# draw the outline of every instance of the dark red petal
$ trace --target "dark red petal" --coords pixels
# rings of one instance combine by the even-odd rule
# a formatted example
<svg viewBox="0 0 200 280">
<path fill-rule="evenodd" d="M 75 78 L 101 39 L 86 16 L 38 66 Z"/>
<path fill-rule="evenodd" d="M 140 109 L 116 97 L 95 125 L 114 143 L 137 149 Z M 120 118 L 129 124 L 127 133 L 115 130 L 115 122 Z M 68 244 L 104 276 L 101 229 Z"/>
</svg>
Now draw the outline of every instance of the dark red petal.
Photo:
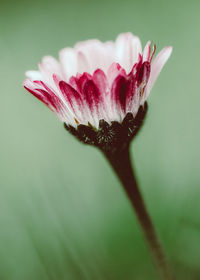
<svg viewBox="0 0 200 280">
<path fill-rule="evenodd" d="M 52 90 L 45 84 L 47 83 L 44 83 L 44 82 L 40 80 L 41 81 L 36 80 L 34 81 L 33 82 L 38 85 L 43 86 L 44 90 L 46 90 L 50 95 L 55 96 L 56 96 Z"/>
<path fill-rule="evenodd" d="M 64 97 L 69 103 L 71 107 L 74 111 L 75 113 L 75 105 L 76 103 L 79 107 L 80 110 L 82 103 L 82 99 L 79 93 L 70 85 L 63 81 L 60 81 L 59 84 L 60 89 Z"/>
<path fill-rule="evenodd" d="M 25 86 L 23 87 L 32 94 L 38 99 L 42 102 L 49 107 L 49 102 L 47 102 L 46 98 L 42 95 L 40 94 L 36 91 L 34 91 Z"/>
<path fill-rule="evenodd" d="M 126 106 L 127 94 L 129 89 L 130 81 L 128 80 L 123 76 L 119 75 L 114 81 L 112 85 L 111 92 L 112 100 L 117 103 L 117 106 L 118 104 L 125 113 Z"/>
<path fill-rule="evenodd" d="M 137 86 L 135 74 L 134 76 L 133 73 L 130 73 L 128 76 L 128 80 L 129 82 L 127 86 L 126 99 L 126 105 L 128 106 L 129 104 L 132 100 L 136 92 Z"/>
<path fill-rule="evenodd" d="M 137 73 L 140 69 L 142 65 L 143 61 L 143 59 L 141 55 L 139 55 L 139 61 L 135 64 L 133 68 L 136 70 Z"/>
<path fill-rule="evenodd" d="M 52 92 L 48 92 L 42 89 L 41 89 L 37 88 L 39 89 L 35 89 L 39 92 L 44 96 L 48 103 L 56 109 L 56 111 L 59 111 L 61 109 L 62 105 L 62 103 L 60 99 Z"/>
<path fill-rule="evenodd" d="M 92 80 L 88 80 L 84 83 L 82 91 L 82 95 L 86 101 L 89 107 L 92 112 L 96 109 L 98 110 L 99 103 L 100 99 L 100 93 L 97 87 Z"/>
<path fill-rule="evenodd" d="M 33 89 L 35 90 L 30 89 L 25 86 L 25 90 L 26 89 L 31 93 L 38 99 L 48 106 L 52 111 L 52 106 L 57 112 L 61 110 L 62 104 L 62 103 L 60 99 L 52 92 L 49 92 L 43 89 L 37 88 Z"/>
<path fill-rule="evenodd" d="M 146 84 L 150 75 L 150 71 L 151 67 L 149 61 L 148 63 L 147 61 L 143 63 L 137 74 L 137 78 L 138 84 L 139 85 L 144 81 Z"/>
<path fill-rule="evenodd" d="M 77 84 L 80 91 L 81 92 L 82 92 L 86 82 L 92 79 L 92 76 L 89 74 L 85 72 L 83 74 L 78 77 L 77 75 Z"/>
</svg>

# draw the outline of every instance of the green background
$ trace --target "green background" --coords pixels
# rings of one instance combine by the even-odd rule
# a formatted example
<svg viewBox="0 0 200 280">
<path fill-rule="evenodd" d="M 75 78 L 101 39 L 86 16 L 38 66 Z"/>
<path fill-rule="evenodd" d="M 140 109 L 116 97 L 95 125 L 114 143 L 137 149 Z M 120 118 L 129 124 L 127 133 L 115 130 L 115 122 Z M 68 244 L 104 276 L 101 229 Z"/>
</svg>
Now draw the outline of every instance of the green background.
<svg viewBox="0 0 200 280">
<path fill-rule="evenodd" d="M 66 46 L 73 46 L 77 41 L 93 38 L 104 40 L 114 40 L 118 33 L 130 31 L 139 36 L 144 44 L 150 39 L 157 44 L 157 51 L 167 45 L 174 45 L 173 53 L 156 83 L 148 100 L 149 106 L 148 116 L 141 132 L 132 145 L 131 152 L 140 186 L 146 202 L 174 269 L 177 279 L 186 280 L 200 279 L 200 172 L 199 167 L 200 145 L 200 90 L 199 79 L 200 38 L 199 1 L 88 1 L 9 1 L 0 2 L 0 132 L 0 280 L 60 280 L 64 279 L 71 280 L 130 280 L 157 279 L 145 243 L 130 205 L 119 183 L 102 155 L 98 150 L 80 143 L 64 130 L 62 123 L 41 103 L 25 91 L 22 86 L 25 70 L 37 69 L 37 64 L 45 54 L 50 54 L 56 57 L 59 50 Z"/>
</svg>

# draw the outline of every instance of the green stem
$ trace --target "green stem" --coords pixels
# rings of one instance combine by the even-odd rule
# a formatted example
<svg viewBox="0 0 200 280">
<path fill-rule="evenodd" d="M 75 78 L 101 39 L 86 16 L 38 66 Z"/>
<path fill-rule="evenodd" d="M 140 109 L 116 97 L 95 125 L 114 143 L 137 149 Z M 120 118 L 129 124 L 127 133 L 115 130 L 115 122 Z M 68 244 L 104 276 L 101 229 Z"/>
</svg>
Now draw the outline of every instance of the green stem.
<svg viewBox="0 0 200 280">
<path fill-rule="evenodd" d="M 128 197 L 135 211 L 140 225 L 152 256 L 152 258 L 158 273 L 160 279 L 165 280 L 170 280 L 175 279 L 171 272 L 164 252 L 157 235 L 153 224 L 149 215 L 137 183 L 131 164 L 130 156 L 129 151 L 129 146 L 122 151 L 113 153 L 104 152 L 104 153 L 121 182 Z"/>
</svg>

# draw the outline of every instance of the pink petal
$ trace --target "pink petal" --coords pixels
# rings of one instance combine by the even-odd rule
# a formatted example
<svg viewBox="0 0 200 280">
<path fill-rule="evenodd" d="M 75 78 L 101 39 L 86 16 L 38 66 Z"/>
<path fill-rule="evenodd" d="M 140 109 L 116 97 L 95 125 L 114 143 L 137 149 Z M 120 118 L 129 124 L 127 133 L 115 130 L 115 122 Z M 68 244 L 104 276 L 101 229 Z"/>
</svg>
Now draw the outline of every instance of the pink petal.
<svg viewBox="0 0 200 280">
<path fill-rule="evenodd" d="M 151 68 L 151 72 L 148 83 L 145 90 L 145 96 L 147 97 L 149 94 L 153 86 L 161 71 L 165 64 L 169 58 L 172 52 L 172 47 L 170 46 L 163 48 L 158 54 L 152 63 Z"/>
<path fill-rule="evenodd" d="M 98 69 L 94 72 L 93 77 L 93 81 L 97 87 L 99 91 L 99 99 L 101 104 L 99 104 L 99 107 L 101 107 L 100 113 L 100 117 L 107 120 L 107 121 L 111 121 L 112 120 L 111 103 L 111 97 L 109 85 L 108 80 L 105 74 L 101 69 Z"/>
<path fill-rule="evenodd" d="M 61 77 L 57 76 L 59 75 L 53 74 L 53 76 L 52 76 L 55 84 L 57 87 L 58 89 L 59 87 L 59 82 L 62 80 Z"/>
<path fill-rule="evenodd" d="M 79 90 L 78 78 L 77 77 L 71 76 L 69 80 L 69 84 L 77 91 L 79 92 L 80 88 Z"/>
<path fill-rule="evenodd" d="M 101 69 L 97 69 L 94 73 L 93 76 L 93 80 L 95 84 L 98 88 L 101 95 L 103 98 L 108 92 L 108 83 L 107 78 L 105 74 Z"/>
<path fill-rule="evenodd" d="M 109 83 L 109 85 L 113 85 L 112 84 L 116 77 L 120 75 L 125 77 L 126 76 L 126 72 L 124 68 L 122 68 L 120 64 L 115 62 L 113 63 L 111 63 L 113 64 L 109 67 L 107 75 Z"/>
</svg>

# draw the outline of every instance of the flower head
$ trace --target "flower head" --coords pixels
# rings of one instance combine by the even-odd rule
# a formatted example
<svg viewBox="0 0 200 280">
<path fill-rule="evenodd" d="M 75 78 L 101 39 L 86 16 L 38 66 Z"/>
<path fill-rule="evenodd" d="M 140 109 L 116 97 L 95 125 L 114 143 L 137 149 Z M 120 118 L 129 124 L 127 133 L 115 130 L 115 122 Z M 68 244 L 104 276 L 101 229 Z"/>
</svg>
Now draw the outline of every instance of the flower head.
<svg viewBox="0 0 200 280">
<path fill-rule="evenodd" d="M 135 119 L 140 107 L 143 106 L 159 74 L 170 55 L 172 51 L 172 47 L 166 47 L 153 59 L 155 48 L 149 41 L 143 50 L 139 38 L 130 33 L 125 33 L 118 36 L 115 42 L 110 41 L 103 43 L 98 40 L 90 40 L 78 43 L 72 48 L 66 48 L 60 51 L 59 56 L 59 61 L 50 56 L 45 56 L 39 66 L 39 71 L 31 71 L 25 72 L 28 78 L 24 82 L 24 87 L 37 98 L 45 104 L 57 115 L 59 119 L 65 123 L 67 128 L 70 128 L 73 133 L 81 126 L 87 126 L 94 129 L 99 130 L 102 125 L 102 119 L 109 127 L 115 122 L 122 124 L 127 115 Z"/>
</svg>

